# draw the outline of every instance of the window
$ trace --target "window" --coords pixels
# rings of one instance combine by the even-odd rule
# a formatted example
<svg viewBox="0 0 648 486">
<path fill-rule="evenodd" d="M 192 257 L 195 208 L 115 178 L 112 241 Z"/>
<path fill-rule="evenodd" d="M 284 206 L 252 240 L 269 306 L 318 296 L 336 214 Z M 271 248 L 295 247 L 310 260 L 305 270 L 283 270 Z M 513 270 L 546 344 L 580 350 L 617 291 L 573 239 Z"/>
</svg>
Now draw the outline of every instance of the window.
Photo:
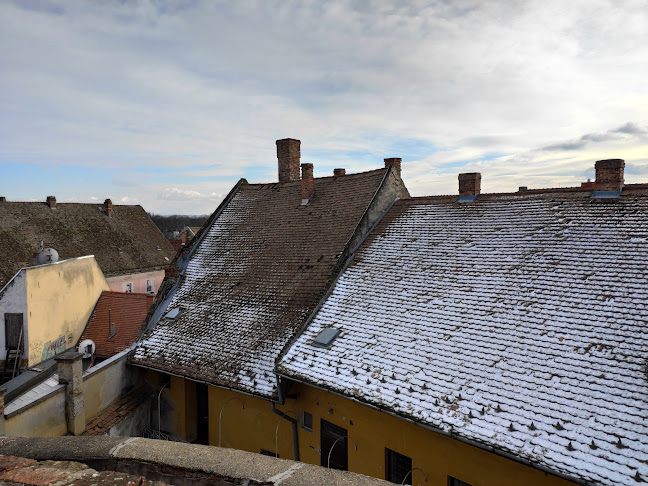
<svg viewBox="0 0 648 486">
<path fill-rule="evenodd" d="M 130 282 L 128 282 L 123 284 L 123 292 L 128 293 L 132 293 L 132 283 Z"/>
<path fill-rule="evenodd" d="M 154 280 L 150 279 L 147 279 L 146 282 L 146 292 L 149 293 L 153 293 L 154 291 Z"/>
<path fill-rule="evenodd" d="M 386 479 L 391 482 L 399 484 L 405 484 L 412 485 L 412 459 L 389 449 L 386 449 Z"/>
<path fill-rule="evenodd" d="M 471 485 L 467 483 L 457 479 L 449 476 L 448 479 L 448 486 L 471 486 Z"/>
<path fill-rule="evenodd" d="M 114 323 L 110 323 L 109 330 L 109 338 L 113 338 L 115 336 L 116 330 L 115 325 Z"/>
<path fill-rule="evenodd" d="M 312 432 L 313 428 L 313 421 L 312 414 L 309 413 L 304 411 L 301 411 L 301 427 L 305 430 Z"/>
<path fill-rule="evenodd" d="M 347 442 L 346 438 L 348 434 L 346 429 L 337 426 L 321 418 L 320 432 L 321 466 L 333 469 L 348 470 L 348 465 Z"/>
</svg>

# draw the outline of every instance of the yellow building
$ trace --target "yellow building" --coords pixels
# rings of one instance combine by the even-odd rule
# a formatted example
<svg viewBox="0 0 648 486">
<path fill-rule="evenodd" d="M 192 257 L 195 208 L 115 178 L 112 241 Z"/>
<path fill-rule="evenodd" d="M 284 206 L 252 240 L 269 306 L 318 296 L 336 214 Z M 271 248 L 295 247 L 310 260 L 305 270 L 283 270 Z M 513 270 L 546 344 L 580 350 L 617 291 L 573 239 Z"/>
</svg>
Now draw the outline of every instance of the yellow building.
<svg viewBox="0 0 648 486">
<path fill-rule="evenodd" d="M 280 180 L 299 156 L 299 144 L 278 142 L 280 184 L 237 185 L 195 240 L 180 253 L 177 279 L 166 281 L 148 330 L 131 362 L 148 370 L 160 396 L 158 429 L 187 440 L 243 449 L 368 474 L 397 483 L 442 486 L 477 486 L 593 484 L 610 486 L 644 481 L 648 476 L 645 412 L 648 384 L 645 377 L 647 304 L 644 266 L 648 253 L 648 192 L 642 185 L 622 185 L 623 161 L 597 163 L 597 182 L 591 187 L 498 194 L 480 194 L 481 174 L 459 175 L 459 195 L 395 200 L 401 177 L 394 161 L 387 171 L 312 179 L 312 167 L 303 167 L 302 180 Z M 351 197 L 370 199 L 365 206 Z"/>
<path fill-rule="evenodd" d="M 0 334 L 0 360 L 4 360 L 10 351 L 21 348 L 22 365 L 33 366 L 75 346 L 85 327 L 101 292 L 110 288 L 93 256 L 87 256 L 21 269 L 2 290 L 0 294 L 0 314 L 3 318 L 4 325 Z"/>
</svg>

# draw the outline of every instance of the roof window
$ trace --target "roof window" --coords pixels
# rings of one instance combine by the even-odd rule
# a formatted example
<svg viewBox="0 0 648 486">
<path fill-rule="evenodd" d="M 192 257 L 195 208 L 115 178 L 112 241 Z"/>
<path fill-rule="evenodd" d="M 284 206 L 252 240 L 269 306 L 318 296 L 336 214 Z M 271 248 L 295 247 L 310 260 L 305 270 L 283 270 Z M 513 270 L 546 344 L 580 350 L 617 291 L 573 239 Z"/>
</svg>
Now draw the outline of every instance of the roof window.
<svg viewBox="0 0 648 486">
<path fill-rule="evenodd" d="M 323 328 L 319 333 L 314 339 L 312 344 L 319 347 L 324 347 L 328 348 L 338 336 L 341 330 L 331 327 Z"/>
<path fill-rule="evenodd" d="M 174 320 L 178 317 L 181 312 L 182 309 L 180 307 L 176 307 L 168 311 L 164 317 L 165 319 Z"/>
</svg>

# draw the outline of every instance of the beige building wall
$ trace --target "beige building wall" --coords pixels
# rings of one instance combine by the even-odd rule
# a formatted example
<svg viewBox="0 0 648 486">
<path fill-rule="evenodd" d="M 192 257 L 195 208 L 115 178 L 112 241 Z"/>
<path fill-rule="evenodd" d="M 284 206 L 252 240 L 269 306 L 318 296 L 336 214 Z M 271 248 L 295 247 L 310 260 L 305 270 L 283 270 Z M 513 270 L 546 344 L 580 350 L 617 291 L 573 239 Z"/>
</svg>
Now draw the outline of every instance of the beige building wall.
<svg viewBox="0 0 648 486">
<path fill-rule="evenodd" d="M 26 348 L 28 352 L 28 366 L 34 365 L 52 357 L 76 345 L 102 292 L 111 289 L 92 255 L 26 269 L 27 319 L 29 323 L 26 334 Z"/>
<path fill-rule="evenodd" d="M 158 270 L 156 271 L 146 272 L 115 276 L 107 278 L 111 290 L 117 292 L 148 293 L 152 293 L 156 294 L 165 276 L 165 270 Z"/>
</svg>

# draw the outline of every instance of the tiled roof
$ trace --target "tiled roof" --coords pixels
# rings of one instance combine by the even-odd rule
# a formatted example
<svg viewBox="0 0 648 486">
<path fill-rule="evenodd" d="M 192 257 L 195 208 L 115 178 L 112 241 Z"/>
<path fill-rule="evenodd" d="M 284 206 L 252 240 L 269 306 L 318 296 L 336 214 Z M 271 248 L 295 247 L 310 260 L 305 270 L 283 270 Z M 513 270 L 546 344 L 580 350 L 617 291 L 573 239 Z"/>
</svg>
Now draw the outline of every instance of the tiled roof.
<svg viewBox="0 0 648 486">
<path fill-rule="evenodd" d="M 82 435 L 103 435 L 108 433 L 110 429 L 117 425 L 127 418 L 139 407 L 140 407 L 147 397 L 148 391 L 144 388 L 133 391 L 121 397 L 115 402 L 108 407 L 97 416 L 87 423 L 86 428 Z"/>
<path fill-rule="evenodd" d="M 302 206 L 300 181 L 259 185 L 243 183 L 230 201 L 204 232 L 204 238 L 195 248 L 179 287 L 167 308 L 180 307 L 184 310 L 175 321 L 161 320 L 138 347 L 133 363 L 266 397 L 274 396 L 276 380 L 274 370 L 275 359 L 298 327 L 312 311 L 328 287 L 341 254 L 386 174 L 386 168 L 365 173 L 315 179 L 313 195 L 308 205 Z"/>
<path fill-rule="evenodd" d="M 620 199 L 591 199 L 591 192 L 483 195 L 473 203 L 456 203 L 457 197 L 399 200 L 364 243 L 305 332 L 299 336 L 277 365 L 278 373 L 325 388 L 448 433 L 518 457 L 561 474 L 602 485 L 631 485 L 648 477 L 648 190 L 625 189 Z M 327 326 L 342 330 L 329 349 L 313 346 L 312 340 Z"/>
<path fill-rule="evenodd" d="M 110 357 L 126 349 L 136 341 L 141 331 L 149 309 L 153 301 L 153 297 L 146 294 L 127 293 L 104 291 L 101 295 L 80 340 L 90 339 L 96 344 L 95 355 L 103 357 Z M 114 335 L 110 337 L 110 323 L 114 324 Z"/>
<path fill-rule="evenodd" d="M 163 268 L 169 264 L 165 257 L 172 261 L 175 254 L 173 247 L 157 228 L 141 206 L 123 205 L 114 205 L 112 218 L 106 215 L 100 204 L 59 203 L 53 210 L 46 203 L 34 202 L 0 202 L 0 248 L 2 255 L 0 262 L 0 289 L 20 268 L 33 265 L 33 254 L 37 252 L 42 240 L 45 248 L 51 247 L 58 251 L 61 260 L 93 254 L 106 277 Z"/>
</svg>

